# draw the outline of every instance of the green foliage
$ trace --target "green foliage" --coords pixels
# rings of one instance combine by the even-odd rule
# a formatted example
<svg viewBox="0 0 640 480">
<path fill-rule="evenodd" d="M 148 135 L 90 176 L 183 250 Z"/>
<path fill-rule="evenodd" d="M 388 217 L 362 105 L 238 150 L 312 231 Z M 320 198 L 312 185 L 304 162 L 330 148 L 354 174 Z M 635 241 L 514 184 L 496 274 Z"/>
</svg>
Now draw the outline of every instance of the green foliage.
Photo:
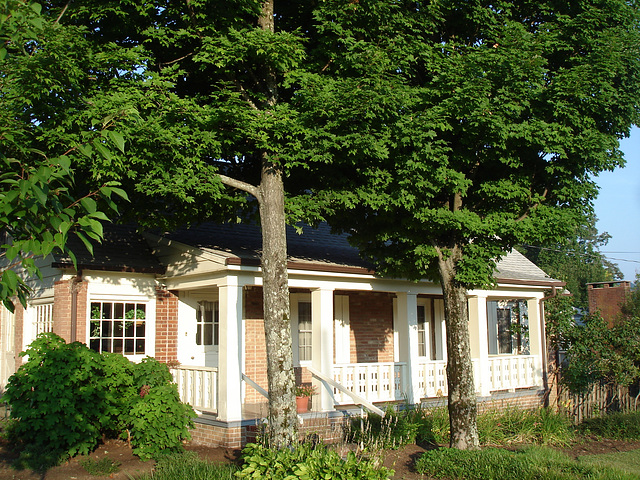
<svg viewBox="0 0 640 480">
<path fill-rule="evenodd" d="M 369 461 L 363 459 L 359 459 L 351 451 L 344 460 L 334 451 L 322 444 L 316 446 L 309 444 L 303 444 L 290 448 L 278 450 L 255 444 L 248 444 L 243 451 L 243 466 L 236 476 L 242 478 L 269 478 L 275 480 L 294 479 L 298 478 L 311 480 L 320 479 L 389 479 L 393 472 L 385 467 L 377 467 Z"/>
<path fill-rule="evenodd" d="M 104 435 L 130 436 L 135 453 L 146 460 L 164 450 L 182 450 L 182 440 L 188 439 L 194 413 L 191 407 L 181 403 L 167 366 L 149 357 L 137 365 L 117 354 L 98 354 L 79 342 L 67 344 L 59 337 L 49 332 L 38 336 L 25 353 L 29 358 L 9 380 L 3 400 L 11 404 L 11 418 L 15 420 L 8 429 L 9 437 L 24 449 L 23 458 L 27 465 L 39 467 L 43 463 L 54 464 L 69 456 L 89 454 Z"/>
<path fill-rule="evenodd" d="M 631 413 L 614 413 L 586 420 L 577 426 L 579 432 L 584 435 L 594 435 L 598 437 L 628 440 L 640 440 L 640 412 L 633 412 Z"/>
<path fill-rule="evenodd" d="M 628 480 L 635 477 L 630 475 L 626 475 L 616 470 L 580 463 L 557 451 L 543 447 L 532 447 L 517 452 L 494 448 L 485 449 L 474 451 L 465 451 L 443 448 L 426 452 L 417 462 L 416 467 L 419 473 L 435 478 L 440 478 L 452 480 L 465 479 L 490 480 L 500 478 L 516 478 L 520 480 L 569 480 L 573 479 Z"/>
<path fill-rule="evenodd" d="M 66 344 L 62 339 L 52 334 L 41 334 L 24 353 L 30 357 L 9 380 L 4 397 L 11 406 L 11 417 L 17 419 L 9 432 L 10 437 L 26 449 L 27 453 L 49 457 L 55 464 L 67 456 L 86 455 L 94 449 L 101 437 L 102 409 L 105 397 L 101 384 L 101 356 L 79 343 Z"/>
<path fill-rule="evenodd" d="M 186 479 L 193 480 L 233 480 L 237 467 L 227 464 L 218 464 L 201 460 L 198 457 L 194 452 L 186 452 L 179 454 L 165 454 L 161 455 L 156 458 L 156 464 L 153 473 L 141 476 L 135 478 L 138 480 L 182 480 Z"/>
<path fill-rule="evenodd" d="M 147 394 L 143 386 L 140 395 L 140 400 L 135 403 L 130 413 L 131 425 L 131 440 L 134 448 L 133 452 L 142 459 L 150 459 L 165 450 L 182 451 L 182 441 L 190 438 L 188 427 L 193 428 L 192 417 L 194 417 L 193 409 L 188 405 L 181 403 L 175 385 L 171 384 L 150 387 Z"/>
<path fill-rule="evenodd" d="M 574 433 L 568 419 L 565 414 L 555 412 L 550 409 L 542 408 L 534 411 L 512 407 L 487 410 L 478 415 L 477 423 L 480 442 L 483 445 L 508 445 L 518 443 L 534 443 L 540 445 L 566 445 L 574 439 Z M 423 409 L 422 415 L 426 424 L 425 430 L 431 432 L 431 442 L 441 445 L 449 443 L 449 415 L 445 406 L 431 409 Z"/>
<path fill-rule="evenodd" d="M 576 229 L 571 236 L 556 244 L 547 244 L 541 247 L 527 246 L 520 247 L 525 255 L 546 273 L 553 278 L 566 282 L 566 289 L 572 294 L 574 305 L 579 308 L 588 308 L 587 283 L 607 281 L 622 278 L 622 274 L 617 266 L 608 261 L 600 251 L 608 242 L 610 235 L 606 233 L 599 234 L 595 226 L 597 220 L 594 215 L 588 215 Z"/>
<path fill-rule="evenodd" d="M 12 297 L 16 296 L 25 307 L 29 289 L 22 277 L 41 275 L 33 259 L 56 252 L 65 252 L 75 261 L 74 254 L 66 247 L 69 235 L 76 235 L 91 253 L 93 241 L 100 241 L 103 234 L 102 222 L 108 220 L 106 212 L 117 213 L 116 199 L 128 197 L 115 181 L 88 182 L 80 187 L 75 184 L 77 155 L 86 142 L 70 141 L 53 147 L 48 141 L 36 142 L 34 132 L 44 119 L 29 115 L 26 109 L 41 101 L 49 107 L 42 97 L 45 91 L 52 96 L 63 96 L 56 86 L 62 61 L 53 45 L 43 50 L 42 39 L 55 31 L 60 35 L 72 34 L 41 15 L 41 5 L 34 2 L 6 1 L 0 3 L 0 68 L 2 79 L 0 101 L 0 141 L 1 147 L 0 162 L 0 228 L 5 234 L 0 250 L 4 260 L 0 282 L 0 299 L 9 310 L 13 311 Z M 87 141 L 102 144 L 110 137 L 113 141 L 112 146 L 101 146 L 106 154 L 112 148 L 124 149 L 122 136 L 108 123 L 102 125 L 101 131 L 88 132 Z M 57 45 L 58 49 L 62 48 L 68 52 L 69 45 Z M 23 270 L 18 276 L 12 269 Z M 46 115 L 53 117 L 54 113 L 50 111 Z"/>
<path fill-rule="evenodd" d="M 406 408 L 398 411 L 390 407 L 386 410 L 384 418 L 374 413 L 370 413 L 364 418 L 355 418 L 351 420 L 350 428 L 347 434 L 347 441 L 359 444 L 362 451 L 369 452 L 390 449 L 396 449 L 407 444 L 428 442 L 432 440 L 433 436 L 430 429 L 430 423 L 422 409 Z"/>
<path fill-rule="evenodd" d="M 612 384 L 629 385 L 640 378 L 640 317 L 629 318 L 611 327 L 597 314 L 584 317 L 581 324 L 573 324 L 567 327 L 562 333 L 561 344 L 566 351 L 566 362 L 562 369 L 562 381 L 572 392 L 579 393 L 586 391 L 593 383 L 604 382 Z"/>
<path fill-rule="evenodd" d="M 79 464 L 91 475 L 98 476 L 106 476 L 115 473 L 119 470 L 120 463 L 112 460 L 107 457 L 97 460 L 90 457 L 86 457 L 79 460 Z"/>
</svg>

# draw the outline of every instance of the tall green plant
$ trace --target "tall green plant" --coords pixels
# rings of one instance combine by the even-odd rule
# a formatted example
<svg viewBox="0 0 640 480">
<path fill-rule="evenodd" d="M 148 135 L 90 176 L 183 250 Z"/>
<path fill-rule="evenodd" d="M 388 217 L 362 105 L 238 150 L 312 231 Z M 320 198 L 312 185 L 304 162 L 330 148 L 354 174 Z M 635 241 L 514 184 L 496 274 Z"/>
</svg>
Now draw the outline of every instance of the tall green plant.
<svg viewBox="0 0 640 480">
<path fill-rule="evenodd" d="M 11 404 L 11 416 L 14 420 L 8 435 L 25 449 L 27 456 L 38 457 L 37 462 L 46 456 L 48 462 L 55 463 L 68 456 L 87 454 L 95 448 L 104 434 L 130 438 L 135 453 L 145 460 L 165 450 L 181 451 L 183 440 L 188 439 L 194 413 L 191 407 L 182 403 L 167 366 L 151 358 L 147 358 L 136 364 L 117 354 L 100 354 L 77 342 L 69 344 L 55 334 L 46 333 L 38 336 L 23 355 L 28 355 L 28 359 L 9 380 L 3 400 Z"/>
</svg>

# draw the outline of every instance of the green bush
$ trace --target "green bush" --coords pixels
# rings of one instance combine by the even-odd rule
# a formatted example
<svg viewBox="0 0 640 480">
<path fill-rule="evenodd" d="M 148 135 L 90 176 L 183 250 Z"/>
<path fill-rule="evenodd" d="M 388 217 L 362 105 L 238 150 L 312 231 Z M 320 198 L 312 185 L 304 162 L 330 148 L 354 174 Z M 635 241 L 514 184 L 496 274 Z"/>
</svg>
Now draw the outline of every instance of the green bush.
<svg viewBox="0 0 640 480">
<path fill-rule="evenodd" d="M 485 480 L 501 479 L 536 480 L 571 480 L 583 478 L 593 480 L 629 480 L 635 476 L 626 475 L 616 471 L 577 462 L 565 455 L 545 447 L 533 447 L 518 452 L 508 451 L 503 449 L 493 448 L 471 451 L 444 448 L 425 452 L 416 463 L 416 468 L 418 472 L 433 478 L 440 478 L 452 480 L 464 479 Z"/>
<path fill-rule="evenodd" d="M 67 456 L 85 455 L 94 449 L 101 437 L 101 426 L 107 422 L 104 414 L 105 396 L 100 355 L 79 343 L 66 344 L 61 338 L 53 334 L 41 334 L 24 353 L 30 357 L 9 380 L 3 399 L 11 405 L 11 417 L 18 421 L 12 422 L 7 432 L 9 439 L 26 450 L 26 457 L 42 457 L 46 462 L 57 463 Z"/>
<path fill-rule="evenodd" d="M 265 478 L 276 480 L 303 478 L 308 480 L 323 479 L 357 479 L 380 480 L 389 478 L 394 472 L 384 467 L 377 467 L 370 461 L 357 458 L 351 451 L 344 460 L 334 451 L 329 449 L 324 445 L 300 444 L 296 448 L 277 450 L 256 444 L 248 444 L 243 451 L 244 464 L 236 476 L 243 478 Z"/>
<path fill-rule="evenodd" d="M 188 439 L 194 413 L 191 407 L 180 402 L 179 396 L 167 366 L 148 357 L 137 365 L 118 354 L 98 354 L 79 342 L 68 344 L 55 334 L 47 333 L 38 336 L 25 353 L 29 358 L 9 380 L 3 400 L 10 404 L 12 421 L 7 431 L 10 440 L 22 447 L 25 466 L 36 468 L 58 463 L 67 456 L 86 455 L 94 449 L 103 435 L 130 437 L 136 454 L 147 459 L 163 449 L 180 450 L 184 439 Z"/>
</svg>

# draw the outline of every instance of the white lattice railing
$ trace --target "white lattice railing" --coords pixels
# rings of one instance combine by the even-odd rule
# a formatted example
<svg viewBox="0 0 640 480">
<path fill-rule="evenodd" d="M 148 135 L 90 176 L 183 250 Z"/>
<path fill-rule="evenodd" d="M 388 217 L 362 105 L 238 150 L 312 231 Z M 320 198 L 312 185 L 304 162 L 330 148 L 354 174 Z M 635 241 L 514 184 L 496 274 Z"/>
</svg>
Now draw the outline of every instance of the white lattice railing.
<svg viewBox="0 0 640 480">
<path fill-rule="evenodd" d="M 529 356 L 520 355 L 516 356 L 494 357 L 489 358 L 489 370 L 491 390 L 500 390 L 531 387 L 537 385 L 539 375 L 536 375 L 536 356 Z"/>
<path fill-rule="evenodd" d="M 212 413 L 217 413 L 217 405 L 218 387 L 217 385 L 218 369 L 214 367 L 181 366 L 170 370 L 177 385 L 181 401 L 190 405 L 197 411 Z"/>
<path fill-rule="evenodd" d="M 333 377 L 336 382 L 342 385 L 348 390 L 371 402 L 376 402 L 401 400 L 405 391 L 404 369 L 407 364 L 401 363 L 387 362 L 389 363 L 369 363 L 337 364 L 333 366 Z M 334 397 L 337 403 L 351 403 L 351 398 L 334 388 Z"/>
<path fill-rule="evenodd" d="M 447 396 L 448 392 L 447 383 L 446 368 L 447 364 L 446 361 L 427 361 L 423 362 L 420 362 L 417 369 L 419 394 L 421 398 L 440 397 Z"/>
</svg>

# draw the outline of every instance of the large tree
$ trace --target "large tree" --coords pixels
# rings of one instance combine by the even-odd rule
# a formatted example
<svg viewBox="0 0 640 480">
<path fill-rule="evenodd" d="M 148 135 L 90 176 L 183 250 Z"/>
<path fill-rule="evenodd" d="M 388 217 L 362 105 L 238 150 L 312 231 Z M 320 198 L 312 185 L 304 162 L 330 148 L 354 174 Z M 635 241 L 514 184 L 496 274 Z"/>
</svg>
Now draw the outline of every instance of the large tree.
<svg viewBox="0 0 640 480">
<path fill-rule="evenodd" d="M 308 179 L 292 172 L 307 169 L 312 163 L 330 163 L 334 157 L 328 145 L 353 141 L 353 126 L 348 132 L 326 133 L 336 137 L 320 146 L 311 140 L 324 125 L 306 114 L 298 97 L 313 98 L 319 85 L 355 93 L 365 80 L 368 94 L 376 92 L 375 78 L 390 71 L 388 66 L 349 72 L 332 66 L 332 56 L 364 58 L 357 45 L 332 44 L 332 19 L 314 15 L 315 2 L 293 1 L 274 4 L 273 0 L 107 1 L 47 2 L 46 13 L 60 24 L 76 27 L 80 33 L 71 52 L 78 57 L 59 76 L 64 87 L 46 99 L 55 106 L 55 123 L 39 104 L 28 107 L 38 118 L 39 141 L 59 144 L 82 136 L 80 126 L 90 124 L 90 119 L 105 115 L 127 139 L 126 152 L 103 153 L 101 161 L 85 161 L 83 166 L 93 180 L 116 179 L 128 187 L 136 220 L 151 226 L 172 225 L 204 219 L 234 220 L 238 217 L 258 217 L 263 232 L 262 264 L 269 403 L 269 438 L 277 448 L 296 441 L 295 379 L 292 362 L 285 228 L 286 214 L 291 220 L 301 212 L 293 202 L 287 212 L 285 198 L 305 189 Z M 367 95 L 351 99 L 354 122 L 367 120 Z M 359 151 L 378 148 L 377 132 L 371 134 L 357 133 Z M 91 144 L 78 149 L 88 157 L 102 152 L 102 145 Z M 64 41 L 53 32 L 49 41 Z M 331 35 L 330 41 L 321 41 L 327 30 Z M 337 3 L 328 10 L 344 8 Z M 326 97 L 314 99 L 318 106 Z M 391 112 L 401 108 L 397 101 Z"/>
<path fill-rule="evenodd" d="M 324 2 L 323 5 L 343 3 L 342 13 L 328 12 L 336 41 L 343 45 L 360 45 L 372 64 L 387 63 L 390 99 L 402 91 L 405 99 L 400 108 L 372 95 L 371 118 L 384 109 L 387 117 L 381 124 L 368 123 L 384 139 L 383 150 L 367 156 L 349 146 L 335 153 L 344 157 L 338 165 L 315 173 L 317 184 L 309 202 L 324 201 L 330 212 L 325 216 L 338 229 L 349 233 L 353 243 L 385 274 L 413 278 L 430 278 L 441 283 L 444 297 L 447 340 L 451 447 L 472 448 L 477 446 L 476 401 L 469 347 L 467 290 L 493 285 L 496 261 L 519 243 L 562 242 L 591 211 L 591 200 L 598 192 L 592 175 L 624 164 L 617 142 L 637 123 L 640 103 L 640 46 L 638 5 L 624 0 L 569 2 L 545 1 L 509 2 L 481 1 L 390 2 L 361 0 L 354 2 Z M 320 88 L 325 102 L 303 97 L 309 117 L 322 118 L 335 133 L 363 127 L 337 89 Z M 324 129 L 317 133 L 316 143 L 329 140 Z M 389 7 L 386 15 L 376 15 L 383 3 Z M 386 29 L 394 34 L 384 40 L 378 33 Z M 342 62 L 331 57 L 328 68 Z M 368 85 L 360 81 L 363 96 Z M 361 26 L 346 30 L 345 24 Z"/>
</svg>

